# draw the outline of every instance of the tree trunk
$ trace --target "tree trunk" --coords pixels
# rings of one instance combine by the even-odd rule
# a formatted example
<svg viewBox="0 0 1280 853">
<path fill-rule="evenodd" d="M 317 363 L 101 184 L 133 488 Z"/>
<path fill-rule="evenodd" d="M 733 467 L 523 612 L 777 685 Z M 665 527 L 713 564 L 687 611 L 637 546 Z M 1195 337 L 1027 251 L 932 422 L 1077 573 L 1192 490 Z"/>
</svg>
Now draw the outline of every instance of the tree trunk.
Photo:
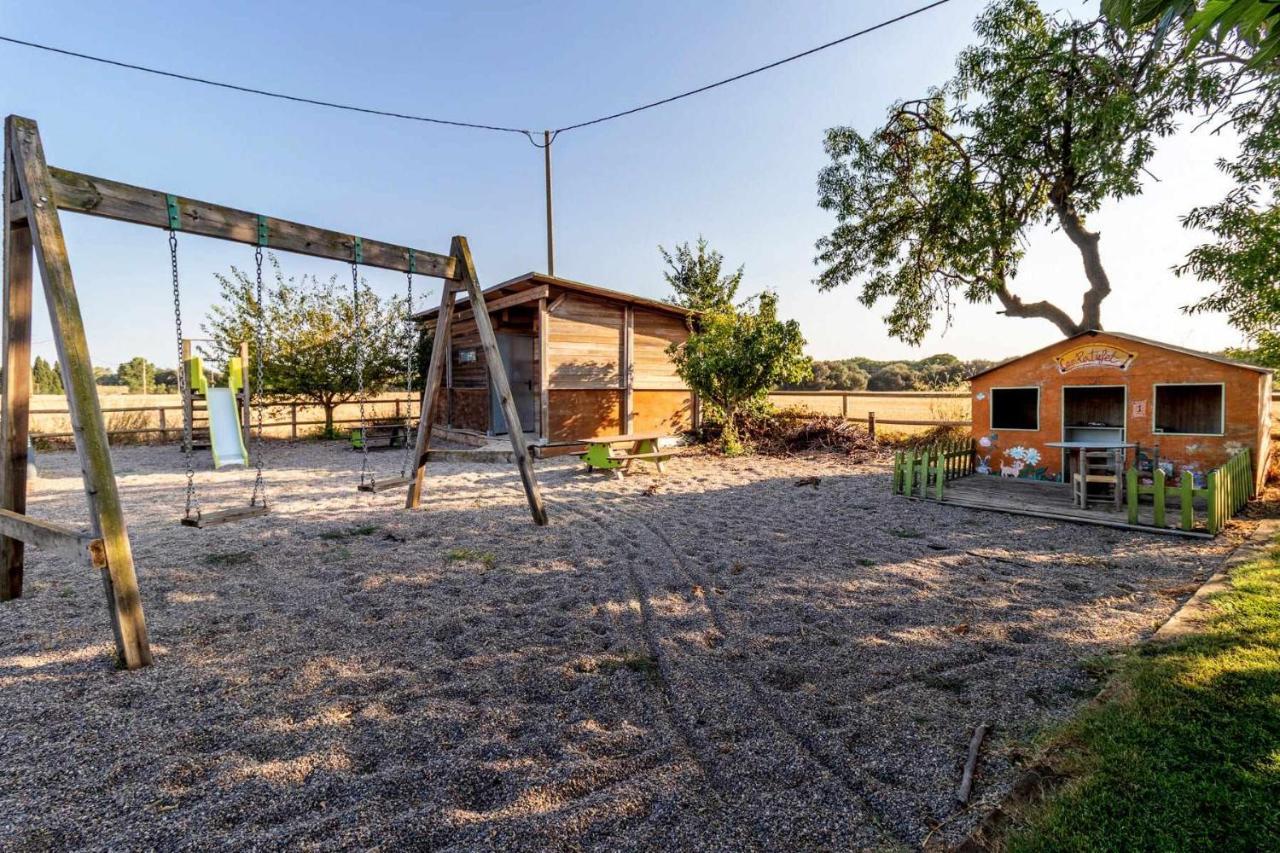
<svg viewBox="0 0 1280 853">
<path fill-rule="evenodd" d="M 1099 248 L 1100 234 L 1086 229 L 1082 218 L 1068 199 L 1058 195 L 1051 199 L 1064 232 L 1080 252 L 1086 276 L 1090 286 L 1083 298 L 1081 320 L 1079 326 L 1081 331 L 1101 330 L 1100 308 L 1102 301 L 1111 293 L 1111 284 L 1102 263 Z"/>
<path fill-rule="evenodd" d="M 322 401 L 324 409 L 324 434 L 325 438 L 331 439 L 336 437 L 334 422 L 334 412 L 336 408 L 336 403 L 330 400 Z"/>
</svg>

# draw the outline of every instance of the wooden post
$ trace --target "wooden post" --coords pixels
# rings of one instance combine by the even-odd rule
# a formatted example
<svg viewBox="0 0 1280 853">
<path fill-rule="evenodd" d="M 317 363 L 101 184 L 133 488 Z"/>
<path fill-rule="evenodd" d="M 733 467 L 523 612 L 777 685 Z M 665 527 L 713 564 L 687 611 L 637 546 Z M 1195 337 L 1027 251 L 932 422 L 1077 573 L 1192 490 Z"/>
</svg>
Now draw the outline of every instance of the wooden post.
<svg viewBox="0 0 1280 853">
<path fill-rule="evenodd" d="M 0 468 L 0 508 L 20 513 L 26 512 L 28 444 L 31 381 L 32 239 L 29 220 L 26 215 L 15 216 L 15 203 L 23 199 L 11 154 L 6 150 L 4 165 L 4 249 L 3 303 L 4 307 L 2 380 L 3 384 L 3 400 L 0 409 L 0 444 L 4 449 L 4 464 Z M 0 601 L 19 598 L 22 593 L 24 566 L 24 542 L 4 536 L 0 541 Z"/>
<path fill-rule="evenodd" d="M 162 443 L 167 441 L 166 409 L 163 407 L 158 407 L 159 424 L 161 439 Z"/>
<path fill-rule="evenodd" d="M 621 407 L 621 433 L 626 434 L 631 433 L 634 416 L 634 312 L 631 305 L 626 305 L 624 309 L 624 320 L 622 350 L 623 355 L 622 368 L 622 377 L 623 389 Z"/>
<path fill-rule="evenodd" d="M 492 384 L 501 405 L 519 472 L 534 521 L 539 525 L 547 525 L 548 519 L 533 468 L 533 462 L 527 446 L 517 410 L 475 269 L 473 260 L 465 237 L 454 236 L 450 252 L 457 260 L 462 282 L 469 296 Z"/>
<path fill-rule="evenodd" d="M 35 121 L 11 115 L 6 121 L 6 142 L 10 149 L 27 213 L 66 390 L 70 417 L 80 460 L 93 535 L 103 540 L 107 565 L 102 574 L 116 642 L 118 662 L 131 670 L 152 663 L 152 658 L 131 549 L 114 472 L 73 277 L 54 199 L 54 190 Z"/>
<path fill-rule="evenodd" d="M 438 310 L 430 360 L 425 378 L 414 454 L 414 472 L 411 476 L 406 498 L 406 508 L 413 509 L 420 505 L 428 449 L 433 428 L 449 345 L 457 286 L 447 281 L 442 289 L 440 306 Z"/>
<path fill-rule="evenodd" d="M 291 440 L 296 441 L 298 437 L 298 416 L 297 412 L 298 406 L 297 401 L 290 401 L 291 423 Z"/>
<path fill-rule="evenodd" d="M 552 199 L 552 166 L 551 151 L 552 139 L 550 131 L 544 131 L 545 192 L 546 210 L 547 256 L 547 275 L 555 276 L 554 251 L 554 237 Z"/>
<path fill-rule="evenodd" d="M 868 411 L 868 431 L 870 439 L 875 439 L 876 435 L 876 415 L 874 411 Z"/>
<path fill-rule="evenodd" d="M 848 419 L 848 394 L 842 394 L 842 418 L 846 420 Z"/>
<path fill-rule="evenodd" d="M 543 297 L 538 300 L 538 339 L 537 343 L 539 359 L 539 436 L 545 441 L 550 441 L 550 425 L 549 392 L 550 373 L 548 359 L 549 329 L 549 315 L 547 299 Z"/>
</svg>

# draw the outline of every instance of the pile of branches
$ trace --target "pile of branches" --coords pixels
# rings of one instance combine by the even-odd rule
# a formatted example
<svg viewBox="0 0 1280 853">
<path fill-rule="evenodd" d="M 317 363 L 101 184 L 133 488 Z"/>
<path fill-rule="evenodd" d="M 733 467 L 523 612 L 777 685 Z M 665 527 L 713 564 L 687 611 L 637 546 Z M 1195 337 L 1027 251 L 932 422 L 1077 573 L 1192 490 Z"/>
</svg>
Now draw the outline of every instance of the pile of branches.
<svg viewBox="0 0 1280 853">
<path fill-rule="evenodd" d="M 821 415 L 799 409 L 785 409 L 769 413 L 750 413 L 740 418 L 739 431 L 742 439 L 761 453 L 783 455 L 818 452 L 840 453 L 859 461 L 870 461 L 888 456 L 891 452 L 871 437 L 863 425 L 853 423 L 839 416 Z"/>
</svg>

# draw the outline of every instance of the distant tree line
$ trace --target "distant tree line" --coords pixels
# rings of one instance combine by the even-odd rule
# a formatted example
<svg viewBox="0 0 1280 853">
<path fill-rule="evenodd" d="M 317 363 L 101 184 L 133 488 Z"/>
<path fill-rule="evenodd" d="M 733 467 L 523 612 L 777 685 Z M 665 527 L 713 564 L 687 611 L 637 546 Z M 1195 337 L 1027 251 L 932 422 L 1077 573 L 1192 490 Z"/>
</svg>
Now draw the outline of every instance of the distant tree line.
<svg viewBox="0 0 1280 853">
<path fill-rule="evenodd" d="M 788 390 L 909 391 L 948 390 L 962 387 L 968 376 L 992 365 L 993 361 L 981 359 L 962 360 L 951 354 L 944 353 L 913 361 L 884 361 L 861 357 L 813 362 L 813 378 L 799 382 L 784 384 L 783 388 Z"/>
</svg>

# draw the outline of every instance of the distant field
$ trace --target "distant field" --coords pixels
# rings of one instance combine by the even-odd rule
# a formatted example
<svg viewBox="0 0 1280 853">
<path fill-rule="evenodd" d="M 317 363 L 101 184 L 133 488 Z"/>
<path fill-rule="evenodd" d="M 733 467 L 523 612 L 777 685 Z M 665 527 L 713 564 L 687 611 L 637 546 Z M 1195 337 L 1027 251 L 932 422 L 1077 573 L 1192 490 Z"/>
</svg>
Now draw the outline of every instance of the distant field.
<svg viewBox="0 0 1280 853">
<path fill-rule="evenodd" d="M 818 414 L 843 415 L 853 419 L 864 420 L 874 411 L 878 423 L 896 420 L 923 421 L 969 421 L 971 417 L 970 395 L 966 390 L 945 392 L 779 392 L 770 395 L 769 400 L 778 408 L 801 408 Z M 914 432 L 926 430 L 927 426 L 883 424 L 883 429 L 893 432 Z"/>
</svg>

